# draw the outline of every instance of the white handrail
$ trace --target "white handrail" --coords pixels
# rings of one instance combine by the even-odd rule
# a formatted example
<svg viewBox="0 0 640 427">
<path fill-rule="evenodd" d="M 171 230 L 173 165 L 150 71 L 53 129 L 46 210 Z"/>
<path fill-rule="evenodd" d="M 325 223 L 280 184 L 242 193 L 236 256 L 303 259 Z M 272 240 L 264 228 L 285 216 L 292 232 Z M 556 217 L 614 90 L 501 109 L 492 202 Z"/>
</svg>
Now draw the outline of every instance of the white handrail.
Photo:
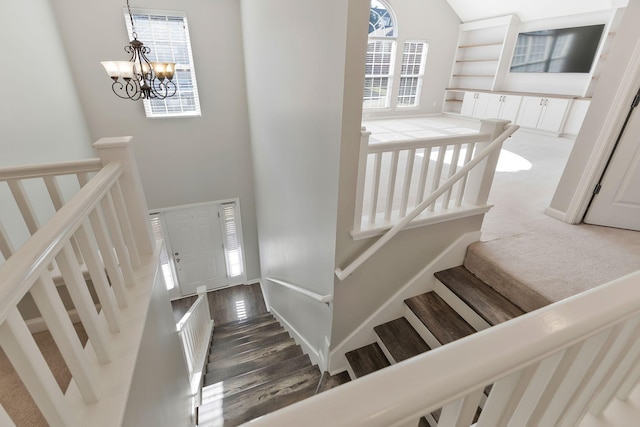
<svg viewBox="0 0 640 427">
<path fill-rule="evenodd" d="M 370 154 L 375 153 L 380 153 L 390 151 L 397 151 L 430 147 L 436 147 L 446 145 L 460 145 L 489 139 L 491 135 L 488 133 L 474 133 L 467 135 L 460 135 L 446 136 L 435 138 L 431 138 L 404 140 L 381 142 L 373 142 L 368 145 Z"/>
<path fill-rule="evenodd" d="M 333 295 L 321 295 L 285 281 L 273 278 L 268 277 L 266 280 L 297 292 L 320 303 L 329 303 L 333 301 Z"/>
<path fill-rule="evenodd" d="M 11 179 L 25 179 L 56 175 L 66 175 L 97 171 L 101 169 L 102 165 L 100 158 L 93 158 L 74 161 L 70 161 L 55 163 L 50 163 L 16 166 L 4 167 L 0 168 L 0 181 L 5 181 Z"/>
<path fill-rule="evenodd" d="M 44 271 L 83 222 L 78 218 L 86 218 L 110 189 L 121 174 L 121 168 L 119 164 L 113 163 L 105 167 L 67 203 L 43 226 L 0 267 L 0 276 L 2 283 L 0 290 L 0 323 L 5 320 L 10 310 L 15 307 L 28 291 L 43 270 Z"/>
<path fill-rule="evenodd" d="M 415 218 L 460 180 L 465 177 L 470 170 L 501 147 L 502 143 L 514 133 L 520 127 L 516 125 L 510 125 L 492 142 L 459 170 L 429 196 L 390 229 L 344 269 L 336 268 L 335 273 L 340 280 L 344 280 L 404 228 Z"/>
<path fill-rule="evenodd" d="M 607 284 L 477 333 L 323 393 L 253 421 L 251 426 L 294 425 L 303 424 L 308 427 L 335 426 L 394 426 L 417 425 L 419 418 L 443 407 L 439 426 L 470 426 L 476 406 L 467 422 L 443 423 L 444 416 L 459 411 L 467 399 L 490 384 L 494 384 L 477 426 L 508 425 L 526 425 L 533 420 L 554 420 L 549 423 L 538 424 L 534 421 L 531 425 L 555 425 L 562 416 L 566 422 L 561 425 L 576 425 L 587 410 L 596 414 L 614 398 L 617 390 L 622 400 L 637 383 L 640 324 L 640 270 Z M 601 400 L 605 402 L 597 408 L 590 404 Z"/>
</svg>

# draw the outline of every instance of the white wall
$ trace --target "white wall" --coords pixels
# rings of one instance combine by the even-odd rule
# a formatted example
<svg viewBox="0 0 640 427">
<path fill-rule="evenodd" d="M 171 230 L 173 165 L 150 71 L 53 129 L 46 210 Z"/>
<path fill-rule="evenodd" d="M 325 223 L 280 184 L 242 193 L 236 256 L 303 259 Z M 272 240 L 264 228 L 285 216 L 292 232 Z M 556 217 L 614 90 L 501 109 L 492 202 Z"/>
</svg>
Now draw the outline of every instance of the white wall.
<svg viewBox="0 0 640 427">
<path fill-rule="evenodd" d="M 122 424 L 123 427 L 158 426 L 185 427 L 191 426 L 190 411 L 192 404 L 190 393 L 189 376 L 176 327 L 171 306 L 168 299 L 166 287 L 159 271 L 158 272 L 153 287 L 144 329 L 137 358 Z"/>
<path fill-rule="evenodd" d="M 203 117 L 187 118 L 149 119 L 145 117 L 142 103 L 119 99 L 111 92 L 111 82 L 99 62 L 103 60 L 124 60 L 128 57 L 122 49 L 128 42 L 122 8 L 125 2 L 118 0 L 108 0 L 88 3 L 75 0 L 52 0 L 74 78 L 86 115 L 92 139 L 110 136 L 131 135 L 149 208 L 153 209 L 240 197 L 248 279 L 259 278 L 259 265 L 251 152 L 244 75 L 239 4 L 234 0 L 201 1 L 197 0 L 140 0 L 133 3 L 134 7 L 186 11 L 188 20 Z"/>
<path fill-rule="evenodd" d="M 576 140 L 564 171 L 550 205 L 551 208 L 561 213 L 566 213 L 571 203 L 581 204 L 586 208 L 587 200 L 582 200 L 582 195 L 578 191 L 581 180 L 590 181 L 594 187 L 600 174 L 591 177 L 590 172 L 584 173 L 596 164 L 596 169 L 602 169 L 624 120 L 640 82 L 640 77 L 629 71 L 632 64 L 631 52 L 638 47 L 640 36 L 640 2 L 632 1 L 627 8 L 613 43 L 594 92 L 590 107 Z M 636 80 L 632 90 L 627 91 L 620 89 L 630 84 L 629 79 Z M 602 153 L 600 144 L 603 140 L 608 144 L 609 151 Z M 612 116 L 610 112 L 619 108 L 619 112 Z M 607 134 L 609 127 L 614 130 Z"/>
<path fill-rule="evenodd" d="M 396 76 L 392 93 L 397 96 L 400 69 L 404 42 L 418 40 L 428 42 L 428 52 L 425 70 L 424 83 L 419 107 L 380 111 L 372 110 L 365 110 L 365 118 L 387 117 L 441 113 L 444 96 L 444 90 L 449 84 L 450 77 L 457 43 L 459 19 L 445 0 L 387 0 L 397 19 L 398 36 L 397 34 Z"/>
<path fill-rule="evenodd" d="M 340 144 L 348 2 L 334 0 L 311 4 L 294 0 L 242 0 L 241 6 L 256 190 L 262 276 L 280 279 L 321 294 L 332 294 L 333 278 Z M 265 296 L 272 307 L 304 336 L 315 349 L 322 349 L 331 329 L 331 313 L 315 301 L 275 287 L 276 285 L 263 281 Z"/>
</svg>

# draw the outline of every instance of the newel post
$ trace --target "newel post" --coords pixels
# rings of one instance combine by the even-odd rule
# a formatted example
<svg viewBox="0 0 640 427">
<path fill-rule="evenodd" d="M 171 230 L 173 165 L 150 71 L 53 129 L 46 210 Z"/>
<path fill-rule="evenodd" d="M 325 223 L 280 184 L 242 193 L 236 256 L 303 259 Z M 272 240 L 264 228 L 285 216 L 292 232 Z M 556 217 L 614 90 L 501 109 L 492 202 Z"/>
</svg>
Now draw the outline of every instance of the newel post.
<svg viewBox="0 0 640 427">
<path fill-rule="evenodd" d="M 477 206 L 482 206 L 486 204 L 492 184 L 501 150 L 501 145 L 491 155 L 481 162 L 473 169 L 469 173 L 464 199 L 467 202 Z M 490 145 L 503 131 L 505 127 L 511 121 L 498 119 L 483 119 L 481 122 L 480 133 L 486 133 L 490 135 L 488 140 L 479 142 L 476 146 L 475 153 L 477 154 Z"/>
<path fill-rule="evenodd" d="M 123 198 L 128 214 L 137 250 L 140 255 L 149 255 L 153 253 L 153 243 L 151 227 L 148 217 L 148 209 L 131 143 L 132 137 L 119 137 L 103 138 L 93 144 L 104 166 L 112 162 L 120 163 L 122 168 L 122 175 L 119 180 Z"/>
<path fill-rule="evenodd" d="M 361 228 L 363 209 L 364 194 L 366 174 L 366 168 L 369 149 L 369 139 L 371 132 L 367 131 L 364 125 L 361 129 L 361 134 L 359 154 L 355 204 L 354 221 L 354 231 L 359 231 Z"/>
</svg>

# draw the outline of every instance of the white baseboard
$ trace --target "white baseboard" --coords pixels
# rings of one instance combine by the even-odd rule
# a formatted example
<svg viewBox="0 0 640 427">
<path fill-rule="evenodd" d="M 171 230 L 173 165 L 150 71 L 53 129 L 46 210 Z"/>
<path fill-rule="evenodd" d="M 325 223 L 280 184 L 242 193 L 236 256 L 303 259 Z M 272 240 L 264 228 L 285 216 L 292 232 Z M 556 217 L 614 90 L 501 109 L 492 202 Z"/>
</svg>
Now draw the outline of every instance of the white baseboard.
<svg viewBox="0 0 640 427">
<path fill-rule="evenodd" d="M 268 307 L 271 313 L 281 324 L 294 339 L 296 343 L 302 347 L 303 352 L 309 356 L 313 364 L 317 364 L 322 372 L 327 371 L 327 362 L 324 358 L 321 351 L 317 349 L 280 314 L 272 307 Z"/>
<path fill-rule="evenodd" d="M 435 283 L 434 272 L 461 265 L 466 254 L 467 247 L 471 244 L 480 240 L 481 231 L 476 231 L 464 235 L 459 238 L 403 286 L 391 297 L 330 352 L 328 370 L 332 375 L 346 370 L 349 365 L 345 356 L 346 352 L 375 342 L 375 336 L 374 327 L 403 316 L 405 299 L 433 290 Z"/>
<path fill-rule="evenodd" d="M 550 207 L 546 207 L 544 211 L 545 214 L 553 218 L 564 222 L 568 222 L 566 218 L 566 213 L 562 211 Z"/>
</svg>

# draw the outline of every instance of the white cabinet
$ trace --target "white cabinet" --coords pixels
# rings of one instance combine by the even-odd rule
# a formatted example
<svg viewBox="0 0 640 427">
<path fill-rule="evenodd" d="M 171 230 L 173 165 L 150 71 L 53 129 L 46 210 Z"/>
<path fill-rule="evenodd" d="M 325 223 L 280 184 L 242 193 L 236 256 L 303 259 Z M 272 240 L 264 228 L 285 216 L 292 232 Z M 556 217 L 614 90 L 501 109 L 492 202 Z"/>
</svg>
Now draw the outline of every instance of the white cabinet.
<svg viewBox="0 0 640 427">
<path fill-rule="evenodd" d="M 478 92 L 465 92 L 462 106 L 460 114 L 466 116 L 480 118 L 484 118 L 485 116 L 487 105 L 490 99 L 493 95 L 488 93 Z"/>
<path fill-rule="evenodd" d="M 496 118 L 508 120 L 512 122 L 516 121 L 517 116 L 520 106 L 522 96 L 512 95 L 489 94 L 489 98 L 486 107 L 484 117 L 489 118 Z"/>
<path fill-rule="evenodd" d="M 523 96 L 522 99 L 520 109 L 516 123 L 523 127 L 556 133 L 560 132 L 571 99 L 558 98 L 534 97 Z"/>
</svg>

